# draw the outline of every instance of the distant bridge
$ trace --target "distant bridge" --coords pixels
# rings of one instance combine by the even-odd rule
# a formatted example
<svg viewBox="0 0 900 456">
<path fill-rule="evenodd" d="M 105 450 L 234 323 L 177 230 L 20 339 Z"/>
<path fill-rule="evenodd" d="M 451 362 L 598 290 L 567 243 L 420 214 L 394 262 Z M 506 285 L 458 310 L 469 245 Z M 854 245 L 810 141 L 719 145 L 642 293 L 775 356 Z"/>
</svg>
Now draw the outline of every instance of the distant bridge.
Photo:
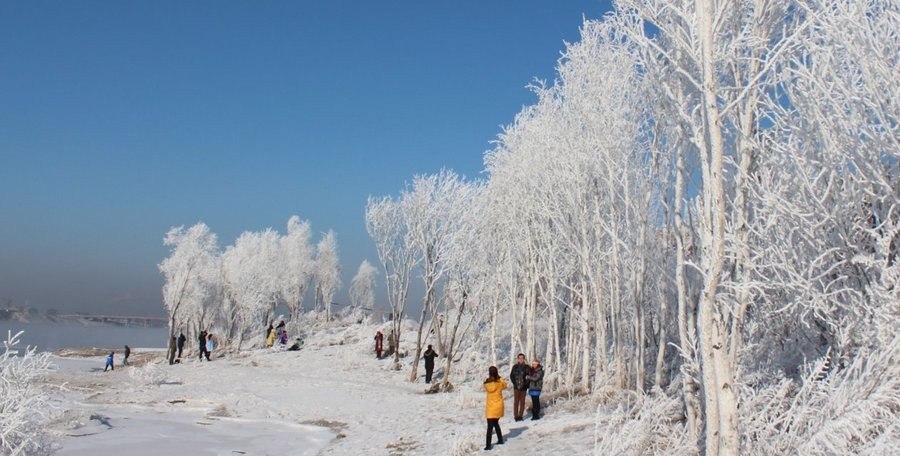
<svg viewBox="0 0 900 456">
<path fill-rule="evenodd" d="M 153 327 L 166 327 L 168 322 L 166 318 L 162 317 L 123 316 L 103 315 L 62 314 L 61 314 L 57 314 L 51 318 L 58 321 L 77 322 L 86 322 L 108 324 L 120 326 Z"/>
</svg>

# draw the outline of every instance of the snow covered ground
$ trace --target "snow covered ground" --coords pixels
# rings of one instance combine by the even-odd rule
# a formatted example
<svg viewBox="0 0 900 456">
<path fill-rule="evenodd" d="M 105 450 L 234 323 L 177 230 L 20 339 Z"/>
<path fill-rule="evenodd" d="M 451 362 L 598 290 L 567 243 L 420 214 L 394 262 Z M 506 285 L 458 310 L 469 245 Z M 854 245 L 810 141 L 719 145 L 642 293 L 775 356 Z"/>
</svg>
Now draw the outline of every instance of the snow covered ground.
<svg viewBox="0 0 900 456">
<path fill-rule="evenodd" d="M 131 456 L 166 454 L 224 455 L 245 454 L 309 455 L 313 454 L 360 455 L 469 454 L 483 452 L 485 427 L 481 380 L 473 378 L 458 385 L 453 393 L 425 394 L 424 378 L 415 383 L 406 382 L 410 370 L 391 371 L 389 359 L 375 360 L 370 340 L 376 327 L 367 324 L 332 329 L 310 336 L 301 352 L 254 350 L 227 354 L 202 363 L 193 358 L 172 367 L 162 363 L 162 351 L 134 349 L 133 366 L 102 373 L 104 357 L 99 354 L 83 358 L 68 356 L 54 358 L 58 368 L 48 380 L 59 387 L 54 396 L 60 410 L 51 424 L 61 455 L 110 454 L 124 449 Z M 590 408 L 573 401 L 548 406 L 544 420 L 513 422 L 511 391 L 506 392 L 506 416 L 500 421 L 508 443 L 494 446 L 493 454 L 592 454 L 594 417 Z"/>
</svg>

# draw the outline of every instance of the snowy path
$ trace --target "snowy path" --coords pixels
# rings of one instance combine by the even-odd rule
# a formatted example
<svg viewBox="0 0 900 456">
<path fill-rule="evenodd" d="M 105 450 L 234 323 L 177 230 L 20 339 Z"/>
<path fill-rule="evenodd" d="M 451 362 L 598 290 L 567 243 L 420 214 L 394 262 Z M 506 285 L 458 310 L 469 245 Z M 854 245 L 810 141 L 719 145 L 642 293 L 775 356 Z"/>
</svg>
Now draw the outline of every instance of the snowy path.
<svg viewBox="0 0 900 456">
<path fill-rule="evenodd" d="M 361 455 L 466 454 L 481 452 L 484 445 L 483 395 L 479 385 L 465 384 L 452 394 L 423 394 L 424 384 L 405 382 L 408 371 L 388 371 L 389 360 L 376 360 L 362 344 L 305 347 L 301 352 L 250 351 L 235 358 L 223 358 L 201 363 L 193 359 L 177 366 L 162 366 L 156 371 L 170 382 L 161 386 L 149 385 L 130 373 L 131 368 L 120 368 L 112 373 L 95 372 L 102 358 L 79 361 L 63 360 L 64 367 L 52 377 L 56 383 L 66 382 L 71 391 L 80 391 L 78 401 L 70 392 L 61 400 L 70 411 L 54 425 L 58 435 L 94 434 L 63 438 L 61 455 L 95 454 L 90 449 L 127 449 L 130 455 L 183 453 L 187 449 L 193 454 Z M 588 454 L 592 445 L 591 416 L 578 415 L 548 416 L 539 422 L 512 422 L 511 415 L 512 400 L 507 393 L 507 416 L 500 421 L 508 443 L 494 448 L 493 454 L 532 454 L 556 452 L 563 454 Z M 109 417 L 112 430 L 89 418 L 93 413 Z"/>
</svg>

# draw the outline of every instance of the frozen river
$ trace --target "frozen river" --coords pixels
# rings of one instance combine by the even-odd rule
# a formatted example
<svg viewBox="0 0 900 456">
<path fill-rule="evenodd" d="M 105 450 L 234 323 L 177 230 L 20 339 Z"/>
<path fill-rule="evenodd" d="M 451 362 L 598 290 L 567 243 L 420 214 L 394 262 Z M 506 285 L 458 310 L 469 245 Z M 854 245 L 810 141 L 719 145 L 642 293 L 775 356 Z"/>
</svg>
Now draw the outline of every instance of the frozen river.
<svg viewBox="0 0 900 456">
<path fill-rule="evenodd" d="M 54 350 L 62 348 L 81 347 L 111 348 L 122 347 L 127 344 L 132 347 L 151 348 L 161 348 L 165 346 L 167 339 L 167 328 L 125 327 L 95 324 L 87 325 L 76 323 L 57 323 L 42 321 L 27 323 L 5 320 L 0 322 L 0 338 L 6 340 L 7 330 L 15 333 L 19 331 L 26 331 L 20 338 L 22 343 L 32 346 L 37 346 L 39 350 Z"/>
</svg>

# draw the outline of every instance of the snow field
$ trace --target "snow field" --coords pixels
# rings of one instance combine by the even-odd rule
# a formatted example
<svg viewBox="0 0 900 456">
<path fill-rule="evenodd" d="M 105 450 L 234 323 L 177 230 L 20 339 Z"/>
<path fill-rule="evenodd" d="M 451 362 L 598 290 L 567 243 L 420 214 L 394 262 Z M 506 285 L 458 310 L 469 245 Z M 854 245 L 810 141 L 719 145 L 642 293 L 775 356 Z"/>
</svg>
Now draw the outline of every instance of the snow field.
<svg viewBox="0 0 900 456">
<path fill-rule="evenodd" d="M 59 367 L 48 379 L 61 391 L 54 398 L 61 412 L 51 424 L 52 433 L 59 438 L 60 455 L 79 455 L 100 449 L 106 452 L 125 450 L 135 456 L 164 453 L 219 454 L 357 454 L 388 455 L 445 454 L 460 455 L 483 451 L 485 426 L 483 414 L 484 398 L 479 377 L 460 382 L 453 393 L 425 394 L 424 368 L 417 383 L 407 382 L 408 364 L 398 371 L 390 369 L 391 359 L 376 360 L 370 340 L 379 325 L 357 324 L 325 329 L 309 337 L 303 351 L 252 350 L 215 356 L 212 362 L 199 362 L 187 354 L 183 363 L 170 366 L 159 360 L 140 367 L 119 367 L 113 372 L 102 373 L 103 357 L 53 359 Z M 593 416 L 583 409 L 557 412 L 552 406 L 542 421 L 512 421 L 512 392 L 506 392 L 506 415 L 500 424 L 509 443 L 493 447 L 496 454 L 560 452 L 564 454 L 587 454 L 593 452 Z M 108 417 L 109 428 L 90 416 Z M 463 369 L 454 368 L 454 379 L 463 379 Z M 403 344 L 415 335 L 410 331 L 404 333 Z"/>
</svg>

